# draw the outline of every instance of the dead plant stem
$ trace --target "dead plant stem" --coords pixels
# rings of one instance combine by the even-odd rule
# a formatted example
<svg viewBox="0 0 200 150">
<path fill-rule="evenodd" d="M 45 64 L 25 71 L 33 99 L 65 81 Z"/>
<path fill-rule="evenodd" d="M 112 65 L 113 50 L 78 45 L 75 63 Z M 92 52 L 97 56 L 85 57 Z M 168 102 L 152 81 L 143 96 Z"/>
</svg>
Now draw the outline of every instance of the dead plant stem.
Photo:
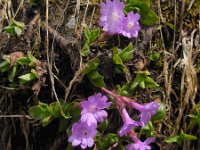
<svg viewBox="0 0 200 150">
<path fill-rule="evenodd" d="M 49 73 L 51 84 L 52 90 L 56 100 L 60 108 L 61 112 L 61 113 L 64 117 L 65 115 L 63 111 L 63 109 L 57 95 L 54 84 L 54 79 L 52 71 L 52 64 L 50 63 L 49 56 L 49 40 L 48 25 L 48 14 L 49 16 L 48 10 L 49 12 L 48 7 L 49 5 L 48 0 L 46 0 L 46 18 L 45 22 L 46 28 L 46 47 L 47 57 L 47 61 Z"/>
</svg>

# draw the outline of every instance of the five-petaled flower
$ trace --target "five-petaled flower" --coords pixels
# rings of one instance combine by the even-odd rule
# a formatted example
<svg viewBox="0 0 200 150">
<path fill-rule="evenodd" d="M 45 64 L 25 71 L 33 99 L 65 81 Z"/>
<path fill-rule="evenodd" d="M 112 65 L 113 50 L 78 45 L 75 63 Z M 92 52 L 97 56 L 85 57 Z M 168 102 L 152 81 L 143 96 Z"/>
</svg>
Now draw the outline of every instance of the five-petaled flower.
<svg viewBox="0 0 200 150">
<path fill-rule="evenodd" d="M 128 114 L 128 113 L 124 107 L 121 112 L 121 115 L 124 123 L 120 131 L 119 132 L 119 136 L 123 136 L 124 135 L 134 128 L 140 125 L 139 124 L 139 123 L 131 119 L 129 115 Z"/>
<path fill-rule="evenodd" d="M 100 22 L 100 26 L 103 26 L 103 30 L 113 34 L 117 34 L 120 33 L 121 28 L 121 24 L 124 17 L 123 9 L 124 7 L 124 3 L 119 1 L 120 0 L 113 0 L 113 2 L 112 2 L 109 0 L 107 0 L 106 3 L 101 3 L 101 11 Z"/>
<path fill-rule="evenodd" d="M 146 125 L 148 121 L 150 121 L 152 116 L 155 115 L 160 106 L 160 104 L 156 102 L 151 102 L 146 104 L 145 104 L 139 109 L 138 109 L 140 112 L 140 116 L 139 114 L 140 120 L 140 122 L 141 126 L 145 126 Z"/>
<path fill-rule="evenodd" d="M 90 96 L 88 99 L 88 101 L 83 101 L 81 104 L 82 108 L 81 115 L 81 121 L 86 121 L 89 126 L 92 124 L 98 125 L 97 124 L 97 122 L 103 122 L 104 120 L 108 115 L 106 111 L 102 109 L 108 108 L 111 104 L 111 102 L 107 102 L 108 98 L 100 93 L 97 94 L 93 96 Z"/>
<path fill-rule="evenodd" d="M 123 11 L 124 7 L 124 3 L 119 1 L 120 0 L 116 0 L 110 1 L 112 0 L 106 0 L 106 3 L 101 3 L 100 6 L 101 6 L 100 19 L 99 25 L 103 27 L 103 30 L 112 34 L 121 34 L 129 38 L 136 37 L 138 36 L 138 31 L 139 33 L 140 27 L 139 23 L 140 15 L 137 13 L 133 13 L 133 11 L 129 12 L 126 17 Z"/>
<path fill-rule="evenodd" d="M 127 17 L 124 18 L 122 25 L 122 31 L 121 29 L 122 35 L 123 35 L 129 38 L 136 37 L 138 36 L 138 33 L 140 29 L 140 26 L 138 20 L 140 19 L 140 15 L 137 13 L 134 14 L 132 11 L 127 14 Z"/>
<path fill-rule="evenodd" d="M 156 139 L 152 137 L 148 138 L 143 142 L 141 142 L 136 136 L 134 137 L 133 138 L 135 143 L 127 145 L 126 148 L 126 150 L 151 150 L 151 146 L 148 145 Z"/>
<path fill-rule="evenodd" d="M 82 149 L 85 149 L 87 147 L 92 147 L 94 143 L 93 137 L 95 136 L 97 132 L 96 127 L 98 127 L 94 124 L 93 124 L 90 126 L 85 122 L 80 121 L 75 123 L 72 126 L 72 134 L 67 141 L 72 142 L 72 146 L 76 146 L 80 145 Z"/>
</svg>

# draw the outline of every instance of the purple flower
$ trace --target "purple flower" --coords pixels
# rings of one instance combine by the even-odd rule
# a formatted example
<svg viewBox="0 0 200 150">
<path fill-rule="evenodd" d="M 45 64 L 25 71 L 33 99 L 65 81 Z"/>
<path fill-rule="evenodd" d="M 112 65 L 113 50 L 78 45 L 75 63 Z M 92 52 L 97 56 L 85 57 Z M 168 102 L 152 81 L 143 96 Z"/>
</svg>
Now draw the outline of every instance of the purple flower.
<svg viewBox="0 0 200 150">
<path fill-rule="evenodd" d="M 134 14 L 132 11 L 128 13 L 127 16 L 128 17 L 124 17 L 122 27 L 121 33 L 125 36 L 129 38 L 133 37 L 137 37 L 138 35 L 139 29 L 140 31 L 140 26 L 138 20 L 140 19 L 140 15 L 137 13 Z"/>
<path fill-rule="evenodd" d="M 108 115 L 106 111 L 102 109 L 108 108 L 111 104 L 111 102 L 107 102 L 107 100 L 108 100 L 106 96 L 102 96 L 101 93 L 99 93 L 95 95 L 94 96 L 90 96 L 88 99 L 88 101 L 83 101 L 81 104 L 82 108 L 83 108 L 81 112 L 81 121 L 86 121 L 89 126 L 92 124 L 93 124 L 97 125 L 97 121 L 102 123 L 107 116 Z"/>
<path fill-rule="evenodd" d="M 135 143 L 131 144 L 129 144 L 126 148 L 126 150 L 151 150 L 151 146 L 148 145 L 155 140 L 153 137 L 148 138 L 143 142 L 142 142 L 136 137 L 134 137 L 134 139 Z"/>
<path fill-rule="evenodd" d="M 93 125 L 97 126 L 97 121 L 95 117 L 92 113 L 86 113 L 81 116 L 81 121 L 86 122 L 90 127 L 93 123 Z"/>
<path fill-rule="evenodd" d="M 100 16 L 100 20 L 99 25 L 102 26 L 103 26 L 103 30 L 106 31 L 108 31 L 107 16 L 107 15 L 109 8 L 112 4 L 113 3 L 109 0 L 107 0 L 106 3 L 105 5 L 105 3 L 101 3 L 100 5 L 101 9 Z"/>
<path fill-rule="evenodd" d="M 134 14 L 132 11 L 128 13 L 126 17 L 125 16 L 123 11 L 124 5 L 124 3 L 119 1 L 120 0 L 113 0 L 113 2 L 109 0 L 106 0 L 106 3 L 102 3 L 100 4 L 101 8 L 100 17 L 100 21 L 99 25 L 103 27 L 103 30 L 108 32 L 112 34 L 121 34 L 129 38 L 133 37 L 137 37 L 140 29 L 140 26 L 138 20 L 140 19 L 140 15 L 137 13 Z"/>
<path fill-rule="evenodd" d="M 155 113 L 156 115 L 156 113 L 160 106 L 159 103 L 155 102 L 151 102 L 143 105 L 138 104 L 134 102 L 132 102 L 132 107 L 140 111 L 140 116 L 139 114 L 141 126 L 145 126 L 146 124 L 151 118 Z"/>
<path fill-rule="evenodd" d="M 119 132 L 119 136 L 123 136 L 124 135 L 131 130 L 131 129 L 136 127 L 139 126 L 139 123 L 131 119 L 127 112 L 125 108 L 123 108 L 121 114 L 124 124 Z"/>
<path fill-rule="evenodd" d="M 105 3 L 101 3 L 100 6 L 101 6 L 100 19 L 100 26 L 103 26 L 103 30 L 111 33 L 116 34 L 120 33 L 121 27 L 122 22 L 124 17 L 123 9 L 124 7 L 124 3 L 119 1 L 120 0 L 113 0 L 113 2 L 109 1 L 111 0 L 106 0 L 106 5 Z"/>
<path fill-rule="evenodd" d="M 93 138 L 96 134 L 97 133 L 96 126 L 97 125 L 94 125 L 88 126 L 86 122 L 82 122 L 80 121 L 78 122 L 73 124 L 72 127 L 72 134 L 67 141 L 72 142 L 72 146 L 76 146 L 80 145 L 82 149 L 85 149 L 88 145 L 88 147 L 92 147 L 94 143 Z"/>
</svg>

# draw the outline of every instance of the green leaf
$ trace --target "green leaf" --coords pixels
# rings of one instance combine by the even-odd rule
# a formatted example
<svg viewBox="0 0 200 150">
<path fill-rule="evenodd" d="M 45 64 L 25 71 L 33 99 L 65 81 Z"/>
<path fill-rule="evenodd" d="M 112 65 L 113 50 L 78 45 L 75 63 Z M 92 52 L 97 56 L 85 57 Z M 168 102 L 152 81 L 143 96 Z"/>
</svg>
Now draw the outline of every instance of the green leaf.
<svg viewBox="0 0 200 150">
<path fill-rule="evenodd" d="M 112 145 L 113 144 L 118 142 L 119 140 L 118 135 L 111 133 L 110 133 L 104 138 L 103 138 L 101 142 L 102 142 L 102 145 L 104 149 L 105 149 Z"/>
<path fill-rule="evenodd" d="M 197 137 L 193 135 L 187 134 L 184 133 L 184 140 L 197 140 Z"/>
<path fill-rule="evenodd" d="M 121 51 L 118 53 L 120 54 L 118 54 L 122 61 L 122 62 L 126 62 L 132 59 L 133 57 L 133 51 L 134 51 L 132 43 L 131 43 Z"/>
<path fill-rule="evenodd" d="M 42 0 L 29 0 L 29 4 L 35 6 L 41 4 Z"/>
<path fill-rule="evenodd" d="M 31 73 L 32 73 L 37 77 L 35 78 L 39 78 L 39 76 L 35 69 L 31 69 Z"/>
<path fill-rule="evenodd" d="M 28 52 L 28 57 L 30 60 L 29 66 L 31 67 L 35 67 L 38 60 L 30 53 L 32 52 Z"/>
<path fill-rule="evenodd" d="M 148 76 L 149 74 L 149 72 L 147 71 L 138 71 L 136 77 L 132 83 L 131 88 L 132 89 L 136 88 L 138 85 L 139 87 L 144 89 L 145 88 L 156 88 L 160 86 L 153 80 L 153 79 Z"/>
<path fill-rule="evenodd" d="M 109 125 L 109 120 L 107 119 L 105 119 L 105 121 L 99 124 L 98 127 L 98 131 L 102 132 L 106 130 Z"/>
<path fill-rule="evenodd" d="M 70 116 L 79 116 L 81 112 L 81 107 L 80 107 L 77 105 L 68 109 L 70 110 L 68 111 Z"/>
<path fill-rule="evenodd" d="M 154 50 L 150 56 L 150 60 L 154 61 L 158 61 L 160 57 L 160 53 L 159 53 L 155 51 Z"/>
<path fill-rule="evenodd" d="M 18 66 L 19 65 L 15 64 L 14 65 L 12 69 L 11 73 L 10 73 L 8 78 L 9 82 L 13 82 L 14 78 L 15 77 Z"/>
<path fill-rule="evenodd" d="M 83 56 L 87 56 L 91 53 L 90 48 L 90 44 L 95 41 L 96 41 L 100 34 L 100 29 L 98 28 L 99 29 L 95 29 L 91 31 L 90 30 L 86 24 L 83 24 L 84 29 L 84 33 L 86 40 L 86 42 L 84 46 L 81 51 L 81 55 Z"/>
<path fill-rule="evenodd" d="M 131 89 L 132 83 L 126 83 L 126 84 L 122 86 L 123 87 L 118 90 L 120 95 L 125 96 L 131 96 L 133 91 L 132 87 Z"/>
<path fill-rule="evenodd" d="M 180 138 L 182 137 L 178 136 L 171 136 L 167 138 L 166 137 L 165 142 L 170 143 L 180 143 Z"/>
<path fill-rule="evenodd" d="M 83 71 L 82 72 L 83 75 L 85 75 L 94 70 L 96 70 L 96 69 L 99 65 L 100 64 L 100 60 L 98 58 L 94 58 L 93 60 L 88 61 Z"/>
<path fill-rule="evenodd" d="M 151 121 L 150 121 L 145 125 L 147 126 L 142 127 L 141 132 L 143 134 L 147 136 L 148 137 L 155 135 L 154 134 L 154 129 Z"/>
<path fill-rule="evenodd" d="M 90 42 L 90 39 L 91 33 L 87 25 L 88 24 L 83 23 L 85 24 L 82 24 L 84 28 L 84 33 L 86 40 L 86 41 L 89 45 Z"/>
<path fill-rule="evenodd" d="M 126 6 L 125 4 L 124 10 L 125 14 L 128 14 L 128 12 L 132 11 L 140 13 L 138 12 L 140 12 L 140 8 L 132 4 L 127 4 Z"/>
<path fill-rule="evenodd" d="M 91 53 L 90 48 L 88 44 L 89 43 L 85 43 L 85 44 L 81 51 L 81 55 L 85 57 L 89 55 Z"/>
<path fill-rule="evenodd" d="M 197 137 L 189 134 L 184 133 L 181 129 L 181 134 L 179 135 L 181 135 L 183 140 L 197 140 Z"/>
<path fill-rule="evenodd" d="M 27 65 L 32 61 L 27 57 L 22 57 L 17 59 L 17 63 L 19 63 L 21 65 Z"/>
<path fill-rule="evenodd" d="M 20 36 L 22 32 L 22 29 L 18 27 L 14 27 L 14 30 L 18 37 L 19 36 Z"/>
<path fill-rule="evenodd" d="M 141 23 L 147 26 L 150 26 L 154 24 L 158 19 L 158 17 L 155 12 L 150 9 L 143 11 L 141 11 L 141 20 L 140 18 Z"/>
<path fill-rule="evenodd" d="M 148 88 L 156 88 L 160 86 L 153 80 L 153 79 L 148 76 L 147 76 L 144 82 L 145 82 L 145 87 Z"/>
<path fill-rule="evenodd" d="M 76 104 L 76 102 L 74 100 L 73 102 L 67 103 L 67 104 L 63 106 L 63 110 L 65 114 L 69 113 L 69 111 L 72 107 L 73 109 Z"/>
<path fill-rule="evenodd" d="M 134 89 L 138 86 L 143 89 L 146 88 L 156 88 L 160 86 L 156 83 L 155 82 L 153 79 L 148 76 L 149 74 L 149 72 L 147 71 L 138 71 L 136 77 L 133 82 L 127 83 L 123 86 L 119 90 L 120 95 L 127 96 L 131 96 L 132 94 Z"/>
<path fill-rule="evenodd" d="M 1 63 L 0 64 L 0 72 L 5 72 L 9 71 L 10 67 L 10 62 L 6 60 Z"/>
<path fill-rule="evenodd" d="M 63 112 L 66 114 L 67 118 L 72 117 L 72 118 L 75 117 L 80 116 L 81 111 L 81 107 L 76 103 L 78 102 L 72 101 L 74 102 L 67 103 L 63 108 Z"/>
<path fill-rule="evenodd" d="M 145 83 L 146 82 L 142 81 L 139 83 L 139 87 L 143 89 L 145 88 Z"/>
<path fill-rule="evenodd" d="M 113 62 L 115 65 L 115 67 L 116 73 L 120 73 L 119 74 L 127 72 L 126 71 L 126 67 L 123 63 L 121 59 L 118 54 L 118 50 L 115 46 L 112 50 L 112 58 Z"/>
<path fill-rule="evenodd" d="M 163 119 L 166 113 L 166 107 L 164 103 L 160 103 L 160 106 L 156 114 L 152 116 L 151 120 L 154 121 L 159 121 Z"/>
<path fill-rule="evenodd" d="M 36 120 L 41 120 L 51 115 L 49 111 L 48 110 L 48 105 L 44 103 L 41 103 L 41 101 L 38 105 L 30 107 L 28 111 L 31 117 L 32 118 Z"/>
<path fill-rule="evenodd" d="M 41 120 L 43 127 L 47 126 L 50 122 L 51 123 L 54 118 L 53 118 L 51 115 L 47 117 Z"/>
<path fill-rule="evenodd" d="M 197 140 L 197 137 L 189 134 L 184 133 L 182 129 L 180 135 L 176 136 L 178 135 L 174 136 L 171 136 L 166 139 L 165 138 L 165 142 L 170 143 L 175 143 L 173 142 L 178 143 L 179 143 L 183 141 L 184 140 Z"/>
<path fill-rule="evenodd" d="M 12 18 L 9 24 L 9 26 L 8 26 L 3 29 L 4 31 L 10 34 L 17 34 L 15 35 L 20 36 L 25 26 L 26 25 L 22 22 L 19 22 L 13 19 Z"/>
<path fill-rule="evenodd" d="M 90 72 L 87 74 L 88 78 L 92 84 L 96 87 L 104 87 L 106 85 L 104 81 L 102 76 L 95 70 L 91 72 Z"/>
<path fill-rule="evenodd" d="M 37 77 L 34 73 L 30 72 L 32 73 L 28 73 L 19 77 L 20 81 L 20 84 L 25 84 L 33 80 L 37 79 Z"/>
<path fill-rule="evenodd" d="M 25 24 L 22 22 L 17 21 L 13 19 L 12 19 L 11 23 L 18 27 L 22 29 L 25 27 Z"/>
<path fill-rule="evenodd" d="M 150 0 L 141 0 L 143 1 L 139 0 L 128 0 L 125 6 L 124 10 L 127 10 L 127 5 L 131 5 L 128 7 L 132 6 L 130 7 L 137 7 L 141 9 L 142 10 L 146 10 L 150 8 L 150 3 L 151 5 Z M 130 9 L 128 12 L 131 11 Z"/>
<path fill-rule="evenodd" d="M 15 32 L 14 31 L 14 27 L 12 27 L 8 26 L 4 28 L 3 31 L 10 34 L 14 34 Z"/>
<path fill-rule="evenodd" d="M 55 102 L 51 103 L 48 107 L 48 110 L 51 114 L 52 115 L 56 118 L 60 117 L 61 115 L 60 111 L 60 107 L 58 103 L 59 102 Z"/>
<path fill-rule="evenodd" d="M 147 76 L 141 73 L 142 72 L 137 72 L 136 78 L 134 80 L 131 85 L 131 89 L 135 89 L 140 83 L 141 81 L 142 83 L 145 79 L 145 76 Z"/>
<path fill-rule="evenodd" d="M 91 43 L 97 40 L 100 34 L 100 29 L 98 28 L 91 31 L 90 39 L 90 43 Z"/>
<path fill-rule="evenodd" d="M 193 114 L 188 115 L 192 120 L 190 122 L 191 125 L 190 126 L 195 123 L 197 123 L 200 128 L 200 112 L 198 111 L 197 110 L 197 115 L 193 115 Z"/>
<path fill-rule="evenodd" d="M 193 119 L 195 120 L 199 118 L 195 115 L 191 114 L 190 114 L 188 116 Z"/>
<path fill-rule="evenodd" d="M 167 26 L 173 30 L 174 30 L 174 25 L 170 23 L 167 23 Z"/>
<path fill-rule="evenodd" d="M 83 24 L 84 30 L 84 34 L 86 38 L 86 44 L 87 42 L 89 46 L 92 42 L 96 41 L 100 34 L 100 29 L 98 28 L 99 29 L 95 29 L 91 31 L 90 30 L 87 25 L 88 24 Z"/>
<path fill-rule="evenodd" d="M 98 150 L 99 149 L 103 149 L 103 143 L 102 145 L 103 139 L 102 141 L 103 138 L 98 131 L 97 134 L 95 138 L 95 144 Z"/>
</svg>

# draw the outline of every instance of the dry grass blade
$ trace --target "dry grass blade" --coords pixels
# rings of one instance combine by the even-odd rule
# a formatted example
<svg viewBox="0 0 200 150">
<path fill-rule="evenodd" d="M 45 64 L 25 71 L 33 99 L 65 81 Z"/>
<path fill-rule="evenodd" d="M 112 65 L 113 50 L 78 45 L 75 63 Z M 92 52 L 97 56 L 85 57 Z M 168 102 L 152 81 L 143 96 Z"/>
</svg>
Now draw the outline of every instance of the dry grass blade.
<svg viewBox="0 0 200 150">
<path fill-rule="evenodd" d="M 177 130 L 176 129 L 177 133 L 180 127 L 180 123 L 181 119 L 185 120 L 187 116 L 183 116 L 183 113 L 187 106 L 188 108 L 189 106 L 189 102 L 191 102 L 194 108 L 195 104 L 196 105 L 194 100 L 197 93 L 197 73 L 193 63 L 193 43 L 194 33 L 197 31 L 195 30 L 194 30 L 191 35 L 190 39 L 186 37 L 183 37 L 182 39 L 183 55 L 182 64 L 179 64 L 183 66 L 183 71 L 181 79 L 181 83 L 180 100 L 180 105 L 179 112 L 176 124 Z"/>
<path fill-rule="evenodd" d="M 64 117 L 65 115 L 63 111 L 63 107 L 62 107 L 57 95 L 55 88 L 54 82 L 54 78 L 52 70 L 52 64 L 50 63 L 49 54 L 49 39 L 48 24 L 48 18 L 49 12 L 48 8 L 49 4 L 48 0 L 46 0 L 46 19 L 45 23 L 46 27 L 46 44 L 47 60 L 49 73 L 50 77 L 51 85 L 53 93 L 53 95 L 54 95 L 57 102 L 60 108 L 61 112 L 61 113 Z"/>
</svg>

